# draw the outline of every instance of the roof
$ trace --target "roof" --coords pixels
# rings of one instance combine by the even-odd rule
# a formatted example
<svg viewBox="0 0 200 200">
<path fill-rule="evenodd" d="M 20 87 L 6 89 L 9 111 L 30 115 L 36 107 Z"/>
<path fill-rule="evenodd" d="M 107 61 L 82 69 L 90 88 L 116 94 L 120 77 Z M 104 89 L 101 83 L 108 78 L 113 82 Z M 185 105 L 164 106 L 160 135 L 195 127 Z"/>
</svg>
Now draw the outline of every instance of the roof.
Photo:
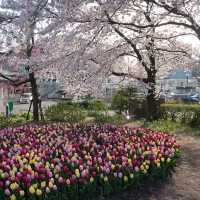
<svg viewBox="0 0 200 200">
<path fill-rule="evenodd" d="M 178 69 L 174 71 L 166 78 L 169 79 L 188 79 L 186 78 L 190 79 L 193 79 L 194 77 L 193 78 L 191 70 Z"/>
</svg>

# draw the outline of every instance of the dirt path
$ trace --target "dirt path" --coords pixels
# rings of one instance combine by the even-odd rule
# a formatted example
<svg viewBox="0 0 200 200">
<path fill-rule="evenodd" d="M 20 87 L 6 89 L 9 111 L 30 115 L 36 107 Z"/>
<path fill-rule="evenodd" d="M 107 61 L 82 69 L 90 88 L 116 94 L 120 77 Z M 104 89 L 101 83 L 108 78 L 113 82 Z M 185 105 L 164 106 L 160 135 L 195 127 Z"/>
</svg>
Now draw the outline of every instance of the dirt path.
<svg viewBox="0 0 200 200">
<path fill-rule="evenodd" d="M 191 136 L 186 136 L 180 135 L 176 137 L 178 141 L 182 147 L 182 156 L 179 164 L 176 169 L 176 171 L 173 176 L 168 183 L 161 184 L 157 184 L 153 186 L 147 187 L 147 189 L 143 189 L 140 191 L 129 191 L 112 198 L 109 200 L 200 200 L 200 138 L 196 138 Z"/>
</svg>

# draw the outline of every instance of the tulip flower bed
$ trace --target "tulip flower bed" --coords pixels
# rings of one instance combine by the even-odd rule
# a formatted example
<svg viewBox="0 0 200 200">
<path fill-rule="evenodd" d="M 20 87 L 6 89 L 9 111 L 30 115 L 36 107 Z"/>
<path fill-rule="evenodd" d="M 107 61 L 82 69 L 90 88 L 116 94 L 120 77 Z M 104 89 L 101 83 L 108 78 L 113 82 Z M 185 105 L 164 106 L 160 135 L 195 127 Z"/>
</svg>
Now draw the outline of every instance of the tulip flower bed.
<svg viewBox="0 0 200 200">
<path fill-rule="evenodd" d="M 111 125 L 78 125 L 70 126 L 67 124 L 57 123 L 59 124 L 35 125 L 25 125 L 20 127 L 3 129 L 0 133 L 0 200 L 4 200 L 8 199 L 13 200 L 17 199 L 22 200 L 40 199 L 44 200 L 87 199 L 101 195 L 106 195 L 126 189 L 128 187 L 137 185 L 148 178 L 157 178 L 161 176 L 167 176 L 175 165 L 180 152 L 179 146 L 173 136 L 160 132 L 154 132 L 150 130 L 141 128 L 122 128 Z"/>
</svg>

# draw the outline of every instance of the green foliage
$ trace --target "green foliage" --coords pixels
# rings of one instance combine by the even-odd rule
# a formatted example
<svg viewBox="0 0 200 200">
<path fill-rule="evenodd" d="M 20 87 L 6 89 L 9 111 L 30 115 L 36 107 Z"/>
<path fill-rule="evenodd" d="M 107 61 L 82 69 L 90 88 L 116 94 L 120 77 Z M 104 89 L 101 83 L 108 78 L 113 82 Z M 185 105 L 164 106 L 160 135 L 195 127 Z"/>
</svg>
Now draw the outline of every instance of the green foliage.
<svg viewBox="0 0 200 200">
<path fill-rule="evenodd" d="M 112 108 L 119 111 L 120 112 L 121 112 L 128 109 L 130 106 L 131 101 L 130 103 L 131 96 L 128 90 L 124 89 L 120 89 L 122 90 L 119 90 L 113 98 L 112 101 Z"/>
<path fill-rule="evenodd" d="M 158 121 L 148 122 L 146 123 L 145 126 L 146 127 L 151 129 L 154 130 L 163 132 L 174 133 L 178 131 L 182 131 L 180 130 L 183 129 L 183 125 L 182 124 L 178 122 L 174 122 L 170 120 L 156 120 Z"/>
<path fill-rule="evenodd" d="M 112 108 L 120 113 L 123 111 L 129 110 L 129 113 L 136 116 L 137 117 L 144 117 L 145 109 L 145 102 L 144 98 L 140 98 L 137 93 L 137 90 L 134 88 L 125 88 L 127 89 L 123 89 L 119 90 L 113 98 L 112 101 Z"/>
<path fill-rule="evenodd" d="M 88 98 L 83 98 L 82 100 L 75 102 L 74 102 L 70 100 L 62 102 L 56 105 L 64 107 L 66 109 L 68 109 L 68 106 L 72 106 L 77 108 L 77 107 L 81 109 L 87 110 L 98 111 L 106 110 L 107 109 L 107 105 L 102 101 L 100 100 L 96 100 Z"/>
<path fill-rule="evenodd" d="M 32 118 L 31 114 L 28 120 L 26 120 L 27 113 L 23 113 L 21 114 L 16 115 L 12 115 L 9 117 L 4 116 L 6 115 L 0 114 L 0 128 L 4 128 L 10 126 L 18 125 L 23 124 L 27 122 L 32 120 Z"/>
<path fill-rule="evenodd" d="M 81 122 L 85 119 L 86 115 L 85 111 L 80 108 L 79 104 L 75 104 L 70 102 L 62 102 L 64 103 L 59 103 L 50 107 L 45 111 L 45 115 L 47 119 L 47 120 L 52 121 L 61 122 L 76 123 Z"/>
<path fill-rule="evenodd" d="M 170 120 L 179 122 L 188 124 L 195 127 L 200 125 L 200 105 L 196 104 L 176 104 L 172 103 L 174 104 L 162 104 L 161 107 L 162 118 L 164 119 L 168 119 Z"/>
<path fill-rule="evenodd" d="M 103 101 L 98 100 L 94 100 L 90 102 L 89 103 L 87 109 L 87 113 L 89 117 L 93 117 L 95 118 L 99 116 L 100 115 L 104 115 L 101 113 L 104 113 L 108 111 L 108 107 L 107 106 Z"/>
<path fill-rule="evenodd" d="M 125 121 L 125 119 L 122 115 L 118 114 L 117 114 L 110 116 L 108 114 L 104 113 L 96 113 L 92 116 L 95 118 L 95 122 L 98 123 L 103 123 L 118 124 L 123 124 Z"/>
<path fill-rule="evenodd" d="M 171 100 L 166 100 L 166 104 L 179 104 L 183 102 L 181 100 L 169 99 Z"/>
<path fill-rule="evenodd" d="M 143 127 L 149 128 L 153 130 L 165 132 L 176 134 L 190 135 L 195 136 L 200 136 L 200 131 L 198 127 L 191 127 L 190 125 L 184 124 L 183 123 L 169 120 L 157 120 L 159 121 L 148 122 L 144 123 Z"/>
<path fill-rule="evenodd" d="M 106 104 L 102 101 L 98 100 L 92 100 L 94 101 L 90 101 L 88 105 L 88 108 L 87 109 L 91 111 L 104 111 L 108 109 Z"/>
<path fill-rule="evenodd" d="M 92 100 L 90 101 L 83 101 L 75 103 L 71 101 L 67 101 L 59 103 L 48 108 L 45 113 L 46 119 L 50 121 L 63 122 L 74 123 L 83 122 L 87 116 L 90 117 L 92 117 L 101 116 L 103 111 L 104 113 L 107 111 L 107 107 L 105 103 L 99 100 Z"/>
</svg>

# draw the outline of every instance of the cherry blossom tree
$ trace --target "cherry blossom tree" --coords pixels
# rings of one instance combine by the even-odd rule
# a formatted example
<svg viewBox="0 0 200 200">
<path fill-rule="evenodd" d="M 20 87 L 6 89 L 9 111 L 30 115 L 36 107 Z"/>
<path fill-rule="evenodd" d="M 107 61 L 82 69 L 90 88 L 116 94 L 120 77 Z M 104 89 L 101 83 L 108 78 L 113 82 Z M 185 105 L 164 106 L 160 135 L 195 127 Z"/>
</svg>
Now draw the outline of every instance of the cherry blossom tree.
<svg viewBox="0 0 200 200">
<path fill-rule="evenodd" d="M 172 35 L 165 32 L 161 29 L 169 24 L 166 21 L 166 12 L 162 16 L 162 11 L 155 1 L 139 0 L 108 0 L 98 0 L 94 1 L 88 0 L 83 1 L 79 0 L 68 0 L 64 1 L 52 0 L 2 0 L 0 7 L 0 30 L 4 37 L 1 38 L 2 43 L 2 47 L 6 47 L 11 53 L 16 51 L 9 49 L 18 49 L 17 58 L 24 64 L 28 66 L 29 74 L 29 80 L 31 83 L 33 98 L 33 110 L 34 120 L 38 120 L 38 98 L 37 85 L 35 79 L 35 75 L 44 77 L 47 72 L 52 72 L 63 81 L 70 93 L 83 92 L 87 89 L 91 91 L 97 89 L 102 82 L 103 77 L 110 74 L 118 76 L 125 76 L 132 79 L 136 79 L 146 85 L 147 91 L 148 119 L 153 119 L 157 118 L 159 110 L 157 106 L 156 95 L 156 77 L 158 73 L 167 72 L 184 61 L 185 56 L 188 56 L 187 49 L 179 42 L 175 39 L 182 34 L 177 33 Z M 120 60 L 125 60 L 123 68 L 126 68 L 126 61 L 129 60 L 132 66 L 128 67 L 128 71 L 118 71 L 112 66 Z M 15 62 L 15 58 L 10 60 Z M 142 78 L 139 74 L 143 74 Z"/>
<path fill-rule="evenodd" d="M 132 71 L 125 72 L 117 71 L 111 69 L 112 73 L 117 76 L 127 76 L 143 82 L 147 87 L 147 106 L 148 110 L 147 112 L 149 120 L 156 119 L 159 113 L 159 109 L 156 98 L 156 76 L 159 70 L 163 72 L 168 71 L 182 62 L 184 56 L 188 56 L 187 49 L 183 48 L 175 39 L 180 35 L 172 35 L 163 33 L 156 25 L 162 18 L 157 16 L 157 6 L 150 2 L 144 1 L 99 1 L 97 3 L 99 12 L 95 20 L 106 26 L 108 37 L 115 37 L 115 42 L 112 49 L 116 52 L 111 51 L 114 54 L 107 56 L 112 60 L 124 57 L 131 57 L 136 61 L 134 65 L 140 67 L 136 69 L 143 70 L 145 74 L 145 77 L 139 77 Z M 104 58 L 105 61 L 105 54 L 102 54 Z"/>
<path fill-rule="evenodd" d="M 38 112 L 38 101 L 39 103 L 35 73 L 40 74 L 40 70 L 43 70 L 44 67 L 48 67 L 60 63 L 57 70 L 61 70 L 66 57 L 70 60 L 75 60 L 74 64 L 76 63 L 77 57 L 84 53 L 85 46 L 84 48 L 85 43 L 80 47 L 78 43 L 76 48 L 72 47 L 72 49 L 66 47 L 68 44 L 70 47 L 71 38 L 76 36 L 76 38 L 80 37 L 80 30 L 86 32 L 95 26 L 91 22 L 89 26 L 77 26 L 78 21 L 72 21 L 75 16 L 81 16 L 84 10 L 84 6 L 86 2 L 83 2 L 79 0 L 69 1 L 47 0 L 2 0 L 0 3 L 0 21 L 1 23 L 0 30 L 3 36 L 1 39 L 3 49 L 4 47 L 10 54 L 6 53 L 10 62 L 16 63 L 16 59 L 20 59 L 20 63 L 24 64 L 29 72 L 29 77 L 27 81 L 30 81 L 32 90 L 33 100 L 33 114 L 34 120 L 38 121 L 39 117 Z M 54 51 L 49 51 L 47 47 L 53 48 L 53 42 L 61 38 L 64 38 L 65 45 L 61 48 L 55 47 Z M 57 45 L 63 44 L 60 41 Z M 18 52 L 15 52 L 16 48 Z M 65 65 L 66 68 L 69 65 Z"/>
<path fill-rule="evenodd" d="M 32 51 L 35 45 L 35 39 L 36 35 L 39 30 L 38 23 L 42 22 L 45 23 L 45 17 L 49 17 L 49 20 L 53 20 L 55 13 L 51 10 L 51 6 L 48 1 L 40 1 L 42 0 L 34 1 L 29 0 L 25 1 L 18 1 L 12 0 L 10 1 L 1 1 L 1 16 L 13 16 L 11 20 L 6 20 L 7 17 L 2 17 L 1 30 L 5 36 L 2 43 L 4 48 L 8 48 L 13 47 L 15 44 L 17 48 L 21 47 L 22 59 L 26 60 L 27 69 L 29 72 L 29 80 L 31 84 L 33 99 L 33 112 L 34 120 L 39 121 L 38 104 L 39 100 L 38 97 L 37 86 L 33 71 L 30 66 L 30 59 L 32 55 Z"/>
<path fill-rule="evenodd" d="M 181 27 L 185 29 L 182 29 L 182 32 L 186 32 L 187 30 L 192 31 L 193 35 L 200 39 L 200 20 L 198 16 L 199 16 L 200 6 L 200 2 L 197 0 L 161 0 L 163 1 L 157 0 L 144 0 L 147 2 L 151 2 L 155 4 L 153 5 L 156 5 L 160 12 L 160 15 L 165 16 L 165 22 L 161 23 L 162 22 L 157 23 L 156 26 L 163 26 L 170 25 L 175 27 L 173 28 Z"/>
</svg>

